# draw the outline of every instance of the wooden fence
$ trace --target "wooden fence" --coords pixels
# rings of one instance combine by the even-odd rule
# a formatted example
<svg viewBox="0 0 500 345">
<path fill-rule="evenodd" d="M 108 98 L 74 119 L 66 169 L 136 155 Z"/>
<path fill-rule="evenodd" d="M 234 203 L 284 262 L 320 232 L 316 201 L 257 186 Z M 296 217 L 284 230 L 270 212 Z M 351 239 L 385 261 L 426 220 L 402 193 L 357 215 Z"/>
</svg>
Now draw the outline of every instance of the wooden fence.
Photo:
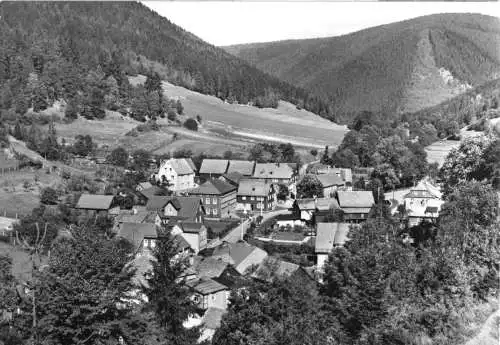
<svg viewBox="0 0 500 345">
<path fill-rule="evenodd" d="M 19 165 L 15 166 L 7 167 L 0 167 L 0 175 L 6 175 L 4 174 L 14 173 L 20 170 Z"/>
</svg>

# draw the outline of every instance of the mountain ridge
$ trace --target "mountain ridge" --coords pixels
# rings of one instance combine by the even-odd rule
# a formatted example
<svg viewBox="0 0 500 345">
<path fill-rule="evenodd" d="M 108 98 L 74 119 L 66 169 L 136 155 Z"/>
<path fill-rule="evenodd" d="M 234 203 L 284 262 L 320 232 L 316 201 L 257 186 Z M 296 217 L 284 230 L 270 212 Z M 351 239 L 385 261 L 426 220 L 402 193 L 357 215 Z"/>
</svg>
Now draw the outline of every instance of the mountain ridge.
<svg viewBox="0 0 500 345">
<path fill-rule="evenodd" d="M 500 75 L 500 53 L 491 42 L 500 41 L 500 21 L 497 17 L 475 14 L 454 14 L 430 15 L 378 26 L 339 36 L 238 45 L 223 47 L 229 52 L 247 61 L 258 68 L 286 81 L 309 90 L 323 97 L 329 97 L 337 113 L 353 113 L 365 110 L 399 113 L 414 111 L 437 104 L 457 94 L 454 86 L 446 83 L 438 68 L 446 69 L 442 73 L 453 76 L 456 81 L 465 85 L 477 86 Z M 418 94 L 426 91 L 422 86 L 412 89 L 412 75 L 414 71 L 423 68 L 430 83 L 439 84 L 438 91 L 428 96 Z M 435 60 L 425 66 L 418 59 L 419 54 Z M 417 93 L 417 104 L 409 98 Z"/>
</svg>

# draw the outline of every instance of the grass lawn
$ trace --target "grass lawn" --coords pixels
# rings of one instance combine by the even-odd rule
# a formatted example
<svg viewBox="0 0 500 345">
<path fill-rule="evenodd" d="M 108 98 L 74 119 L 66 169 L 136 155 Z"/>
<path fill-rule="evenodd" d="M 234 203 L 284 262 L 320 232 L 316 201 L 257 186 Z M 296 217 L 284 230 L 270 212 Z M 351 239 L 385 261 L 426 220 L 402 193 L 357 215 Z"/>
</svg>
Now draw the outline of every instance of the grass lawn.
<svg viewBox="0 0 500 345">
<path fill-rule="evenodd" d="M 211 234 L 213 234 L 211 238 L 209 235 L 209 239 L 211 239 L 217 237 L 221 238 L 223 237 L 231 230 L 239 224 L 239 221 L 235 220 L 236 221 L 229 221 L 205 220 L 204 224 L 205 222 L 206 227 L 211 229 Z"/>
</svg>

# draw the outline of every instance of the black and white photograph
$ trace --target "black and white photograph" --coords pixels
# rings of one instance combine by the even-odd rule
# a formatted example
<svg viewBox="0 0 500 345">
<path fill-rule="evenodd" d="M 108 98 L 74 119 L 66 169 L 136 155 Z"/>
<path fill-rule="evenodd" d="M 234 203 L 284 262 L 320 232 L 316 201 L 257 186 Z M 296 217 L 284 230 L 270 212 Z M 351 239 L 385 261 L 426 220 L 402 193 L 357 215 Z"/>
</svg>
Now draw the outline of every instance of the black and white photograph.
<svg viewBox="0 0 500 345">
<path fill-rule="evenodd" d="M 0 1 L 0 345 L 499 345 L 500 324 L 500 31 L 499 2 L 493 1 L 205 1 Z"/>
</svg>

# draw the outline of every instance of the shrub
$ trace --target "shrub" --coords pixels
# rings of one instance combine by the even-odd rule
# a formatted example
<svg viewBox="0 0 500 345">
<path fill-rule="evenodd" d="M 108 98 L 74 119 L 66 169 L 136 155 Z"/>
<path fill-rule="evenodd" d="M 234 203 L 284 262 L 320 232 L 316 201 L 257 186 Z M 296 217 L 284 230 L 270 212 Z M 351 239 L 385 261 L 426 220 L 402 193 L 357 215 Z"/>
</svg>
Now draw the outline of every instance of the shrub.
<svg viewBox="0 0 500 345">
<path fill-rule="evenodd" d="M 197 131 L 198 129 L 198 122 L 194 119 L 190 118 L 186 120 L 183 125 L 184 125 L 184 127 L 188 129 L 193 131 Z"/>
</svg>

